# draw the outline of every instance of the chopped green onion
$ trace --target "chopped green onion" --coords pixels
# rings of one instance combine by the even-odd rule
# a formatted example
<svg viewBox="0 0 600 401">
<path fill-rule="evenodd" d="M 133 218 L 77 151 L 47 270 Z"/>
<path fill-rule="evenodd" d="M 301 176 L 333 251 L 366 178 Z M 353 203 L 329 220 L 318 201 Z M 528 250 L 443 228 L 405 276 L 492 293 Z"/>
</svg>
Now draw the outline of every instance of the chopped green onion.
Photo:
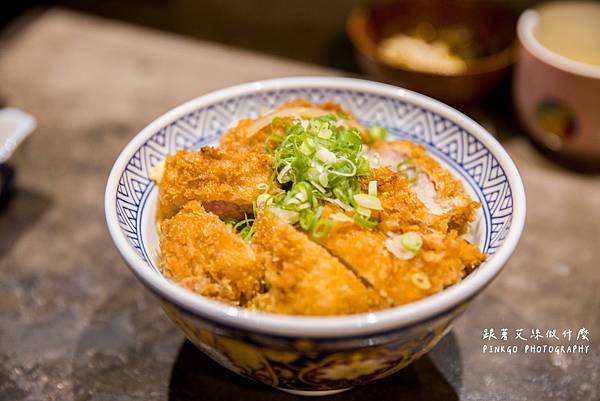
<svg viewBox="0 0 600 401">
<path fill-rule="evenodd" d="M 307 203 L 304 203 L 300 205 L 297 208 L 298 212 L 299 211 L 306 209 L 311 208 L 311 204 Z"/>
<path fill-rule="evenodd" d="M 351 222 L 355 221 L 349 216 L 343 213 L 338 213 L 332 213 L 329 217 L 331 220 L 343 222 Z"/>
<path fill-rule="evenodd" d="M 344 112 L 345 111 L 338 110 L 336 114 L 337 114 L 338 117 L 344 120 L 350 120 L 350 115 Z"/>
<path fill-rule="evenodd" d="M 358 205 L 355 209 L 356 213 L 357 213 L 365 217 L 370 217 L 372 212 L 371 211 L 370 209 L 359 206 Z"/>
<path fill-rule="evenodd" d="M 300 146 L 300 148 L 299 148 L 302 153 L 306 155 L 311 155 L 313 152 L 314 154 L 314 148 L 310 147 L 310 145 L 306 142 L 308 141 L 304 141 Z"/>
<path fill-rule="evenodd" d="M 371 181 L 369 181 L 368 188 L 368 194 L 372 196 L 377 196 L 377 181 L 373 180 Z"/>
<path fill-rule="evenodd" d="M 294 224 L 298 222 L 299 220 L 299 213 L 296 211 L 292 211 L 273 206 L 269 207 L 269 211 L 290 224 Z"/>
<path fill-rule="evenodd" d="M 327 197 L 322 199 L 331 203 L 335 204 L 341 208 L 347 211 L 353 211 L 354 209 L 353 207 L 345 203 L 338 199 L 328 198 Z"/>
<path fill-rule="evenodd" d="M 240 229 L 243 226 L 248 224 L 248 223 L 253 221 L 255 219 L 248 218 L 245 214 L 245 218 L 242 220 L 234 224 L 233 227 L 236 230 Z"/>
<path fill-rule="evenodd" d="M 355 213 L 353 217 L 355 223 L 363 226 L 370 229 L 375 228 L 378 222 L 369 218 L 370 217 L 365 217 L 358 213 Z"/>
<path fill-rule="evenodd" d="M 246 241 L 250 241 L 251 240 L 254 233 L 254 227 L 252 226 L 247 225 L 241 229 L 239 233 L 242 238 Z"/>
<path fill-rule="evenodd" d="M 411 275 L 411 281 L 412 281 L 414 285 L 423 290 L 427 290 L 431 288 L 431 283 L 428 276 L 425 273 L 421 272 L 416 272 Z"/>
<path fill-rule="evenodd" d="M 397 167 L 397 171 L 407 179 L 410 184 L 416 182 L 420 170 L 414 161 L 410 159 L 398 163 Z"/>
<path fill-rule="evenodd" d="M 310 183 L 308 183 L 304 181 L 299 181 L 301 182 L 296 182 L 293 186 L 291 192 L 294 193 L 303 194 L 302 199 L 305 200 L 310 200 L 312 196 L 312 190 L 309 184 Z"/>
<path fill-rule="evenodd" d="M 318 135 L 319 138 L 328 139 L 332 136 L 332 132 L 331 129 L 327 128 L 325 128 L 320 131 Z"/>
<path fill-rule="evenodd" d="M 352 162 L 344 157 L 339 157 L 338 169 L 332 169 L 331 171 L 332 173 L 340 176 L 344 176 L 348 177 L 355 176 L 357 171 L 356 165 Z M 348 170 L 349 166 L 350 170 Z M 346 167 L 345 169 L 343 168 Z"/>
<path fill-rule="evenodd" d="M 302 192 L 297 192 L 291 200 L 295 201 L 293 202 L 296 203 L 302 203 L 307 200 L 307 196 L 306 194 Z"/>
<path fill-rule="evenodd" d="M 370 195 L 366 194 L 354 194 L 354 200 L 358 206 L 360 206 L 369 209 L 379 210 L 383 210 L 380 200 L 375 196 Z"/>
<path fill-rule="evenodd" d="M 329 183 L 328 176 L 329 175 L 325 172 L 321 173 L 318 178 L 319 182 L 323 187 L 327 187 Z"/>
<path fill-rule="evenodd" d="M 253 218 L 248 218 L 246 215 L 244 219 L 232 225 L 232 227 L 235 231 L 239 230 L 239 234 L 245 241 L 250 241 L 254 232 L 253 224 L 254 220 Z"/>
<path fill-rule="evenodd" d="M 315 217 L 315 212 L 312 210 L 308 209 L 306 210 L 305 210 L 300 213 L 299 222 L 300 225 L 303 230 L 307 231 L 311 230 L 312 226 L 313 226 Z"/>
<path fill-rule="evenodd" d="M 259 206 L 268 201 L 271 197 L 272 196 L 267 193 L 262 193 L 264 194 L 260 194 L 256 199 L 256 203 L 258 207 Z"/>
<path fill-rule="evenodd" d="M 265 183 L 260 183 L 256 186 L 259 190 L 263 191 L 267 191 L 269 188 L 269 184 Z"/>
<path fill-rule="evenodd" d="M 360 157 L 357 162 L 356 165 L 356 175 L 359 176 L 366 176 L 371 175 L 371 165 L 368 160 L 364 157 Z"/>
<path fill-rule="evenodd" d="M 399 236 L 400 243 L 406 250 L 415 254 L 420 250 L 423 244 L 422 237 L 418 233 L 414 232 L 407 232 Z"/>
<path fill-rule="evenodd" d="M 334 153 L 329 150 L 325 148 L 320 148 L 316 153 L 316 157 L 324 163 L 334 163 L 338 160 L 337 159 Z"/>
<path fill-rule="evenodd" d="M 344 203 L 347 204 L 351 203 L 351 199 L 348 195 L 348 193 L 342 190 L 341 187 L 337 187 L 333 189 L 333 195 L 338 199 Z"/>
<path fill-rule="evenodd" d="M 316 188 L 322 193 L 326 193 L 327 191 L 319 184 L 313 181 L 311 181 L 311 184 Z"/>
<path fill-rule="evenodd" d="M 277 181 L 278 181 L 283 184 L 283 183 L 291 181 L 291 178 L 285 178 L 288 171 L 290 171 L 292 168 L 293 167 L 289 164 L 287 164 L 279 173 L 277 176 Z"/>
<path fill-rule="evenodd" d="M 423 243 L 421 236 L 415 232 L 407 232 L 400 235 L 393 233 L 388 233 L 388 237 L 385 241 L 385 246 L 393 255 L 402 260 L 408 260 L 414 258 L 415 256 L 421 248 Z"/>
<path fill-rule="evenodd" d="M 332 228 L 333 222 L 329 219 L 319 219 L 312 229 L 312 236 L 319 239 L 326 238 L 329 234 Z"/>
<path fill-rule="evenodd" d="M 367 177 L 371 175 L 371 166 L 363 151 L 363 143 L 361 134 L 357 129 L 344 124 L 338 124 L 338 118 L 333 115 L 326 115 L 309 119 L 295 119 L 289 125 L 289 119 L 282 122 L 284 133 L 272 137 L 273 162 L 274 172 L 272 176 L 269 191 L 272 195 L 257 198 L 257 203 L 266 203 L 278 215 L 292 224 L 297 224 L 304 230 L 312 233 L 318 223 L 317 235 L 322 235 L 329 223 L 320 223 L 320 203 L 327 201 L 335 204 L 346 211 L 354 212 L 355 218 L 345 217 L 356 221 L 360 224 L 372 228 L 377 224 L 377 220 L 371 217 L 371 210 L 381 210 L 381 204 L 373 189 L 373 184 L 369 185 L 370 190 L 369 194 L 361 194 L 360 177 Z M 280 193 L 274 193 L 273 188 L 283 186 Z M 378 130 L 379 136 L 385 136 L 384 131 Z"/>
<path fill-rule="evenodd" d="M 375 126 L 370 128 L 368 132 L 369 134 L 369 143 L 373 143 L 377 141 L 384 140 L 386 139 L 388 133 L 387 129 L 382 127 Z"/>
<path fill-rule="evenodd" d="M 412 252 L 408 251 L 403 247 L 401 243 L 400 236 L 392 233 L 388 233 L 389 237 L 384 241 L 385 248 L 396 257 L 402 260 L 411 260 L 416 255 Z"/>
</svg>

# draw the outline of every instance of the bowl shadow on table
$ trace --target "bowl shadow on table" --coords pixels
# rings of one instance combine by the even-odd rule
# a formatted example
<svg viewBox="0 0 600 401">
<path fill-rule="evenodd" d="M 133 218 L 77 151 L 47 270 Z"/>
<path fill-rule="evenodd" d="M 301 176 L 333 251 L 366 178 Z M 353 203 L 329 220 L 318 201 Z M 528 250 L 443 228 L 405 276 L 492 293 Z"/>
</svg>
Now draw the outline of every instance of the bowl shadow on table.
<svg viewBox="0 0 600 401">
<path fill-rule="evenodd" d="M 14 243 L 33 225 L 39 220 L 52 204 L 52 200 L 45 195 L 26 188 L 22 188 L 16 187 L 10 197 L 0 211 L 0 257 L 4 255 L 10 251 Z"/>
<path fill-rule="evenodd" d="M 460 353 L 455 336 L 452 331 L 428 354 L 394 375 L 366 386 L 361 386 L 336 395 L 317 398 L 321 400 L 353 400 L 376 399 L 380 401 L 394 400 L 411 401 L 450 401 L 459 399 L 456 391 L 460 391 L 462 372 Z M 181 347 L 173 367 L 169 387 L 169 401 L 202 401 L 233 399 L 243 399 L 247 401 L 292 400 L 304 400 L 308 398 L 291 395 L 241 377 L 217 364 L 188 341 L 185 341 Z"/>
</svg>

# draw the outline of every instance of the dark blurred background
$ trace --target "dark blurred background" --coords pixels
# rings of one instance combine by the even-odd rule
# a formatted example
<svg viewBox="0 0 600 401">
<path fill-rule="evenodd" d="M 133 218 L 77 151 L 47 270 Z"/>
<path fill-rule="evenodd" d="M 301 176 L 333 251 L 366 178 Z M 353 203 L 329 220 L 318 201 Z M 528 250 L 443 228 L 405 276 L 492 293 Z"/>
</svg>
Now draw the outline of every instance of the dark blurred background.
<svg viewBox="0 0 600 401">
<path fill-rule="evenodd" d="M 24 14 L 31 15 L 49 6 L 59 6 L 175 33 L 302 61 L 331 67 L 351 72 L 358 72 L 350 44 L 344 32 L 345 19 L 352 7 L 366 2 L 366 0 L 161 0 L 9 0 L 5 0 L 1 10 L 0 29 Z M 482 0 L 482 2 L 498 2 L 518 12 L 539 1 L 531 0 Z"/>
</svg>

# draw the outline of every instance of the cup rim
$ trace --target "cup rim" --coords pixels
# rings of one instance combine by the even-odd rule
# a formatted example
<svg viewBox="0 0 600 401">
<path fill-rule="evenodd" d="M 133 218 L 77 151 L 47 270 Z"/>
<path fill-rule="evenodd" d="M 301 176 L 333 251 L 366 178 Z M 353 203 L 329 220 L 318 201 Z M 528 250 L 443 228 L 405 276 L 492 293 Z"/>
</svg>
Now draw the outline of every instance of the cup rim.
<svg viewBox="0 0 600 401">
<path fill-rule="evenodd" d="M 534 31 L 538 24 L 540 18 L 538 9 L 527 9 L 521 15 L 517 23 L 517 35 L 520 43 L 531 54 L 543 62 L 556 68 L 575 75 L 596 79 L 600 79 L 600 67 L 570 59 L 555 52 L 542 45 L 535 36 Z M 553 2 L 542 5 L 542 7 L 562 2 Z"/>
<path fill-rule="evenodd" d="M 105 216 L 110 235 L 120 253 L 135 276 L 161 298 L 173 303 L 190 313 L 227 326 L 270 335 L 290 337 L 330 338 L 354 336 L 397 329 L 430 319 L 466 302 L 489 284 L 502 269 L 517 245 L 525 224 L 526 202 L 524 187 L 517 168 L 508 154 L 496 139 L 481 126 L 465 115 L 438 101 L 412 91 L 390 85 L 352 78 L 304 76 L 273 79 L 242 84 L 215 91 L 195 98 L 169 111 L 157 118 L 137 134 L 120 153 L 111 170 L 107 183 L 105 195 Z M 477 273 L 468 276 L 460 282 L 436 294 L 415 302 L 370 313 L 325 317 L 294 316 L 254 311 L 221 303 L 194 293 L 160 276 L 147 265 L 134 250 L 119 226 L 115 201 L 120 177 L 132 155 L 154 134 L 164 126 L 194 110 L 232 96 L 241 96 L 255 92 L 271 91 L 310 87 L 353 90 L 379 95 L 397 97 L 446 117 L 477 137 L 497 159 L 504 170 L 514 197 L 512 223 L 503 243 L 492 256 L 481 265 Z"/>
</svg>

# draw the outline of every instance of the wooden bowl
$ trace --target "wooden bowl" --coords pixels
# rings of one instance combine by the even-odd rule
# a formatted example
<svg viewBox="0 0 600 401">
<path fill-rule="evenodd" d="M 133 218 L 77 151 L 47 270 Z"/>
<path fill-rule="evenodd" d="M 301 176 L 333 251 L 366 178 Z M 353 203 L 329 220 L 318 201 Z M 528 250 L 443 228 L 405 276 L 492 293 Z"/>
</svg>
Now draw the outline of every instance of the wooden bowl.
<svg viewBox="0 0 600 401">
<path fill-rule="evenodd" d="M 513 63 L 515 51 L 515 31 L 517 16 L 500 6 L 485 2 L 469 0 L 428 0 L 422 1 L 396 0 L 389 2 L 358 7 L 352 10 L 347 21 L 347 33 L 355 48 L 358 62 L 365 73 L 378 80 L 399 85 L 450 103 L 469 103 L 478 99 L 492 88 Z M 377 55 L 378 44 L 384 39 L 396 33 L 414 30 L 420 24 L 426 23 L 437 29 L 453 26 L 463 27 L 470 32 L 474 57 L 466 60 L 467 66 L 464 71 L 454 74 L 447 74 L 419 71 L 388 64 Z"/>
</svg>

